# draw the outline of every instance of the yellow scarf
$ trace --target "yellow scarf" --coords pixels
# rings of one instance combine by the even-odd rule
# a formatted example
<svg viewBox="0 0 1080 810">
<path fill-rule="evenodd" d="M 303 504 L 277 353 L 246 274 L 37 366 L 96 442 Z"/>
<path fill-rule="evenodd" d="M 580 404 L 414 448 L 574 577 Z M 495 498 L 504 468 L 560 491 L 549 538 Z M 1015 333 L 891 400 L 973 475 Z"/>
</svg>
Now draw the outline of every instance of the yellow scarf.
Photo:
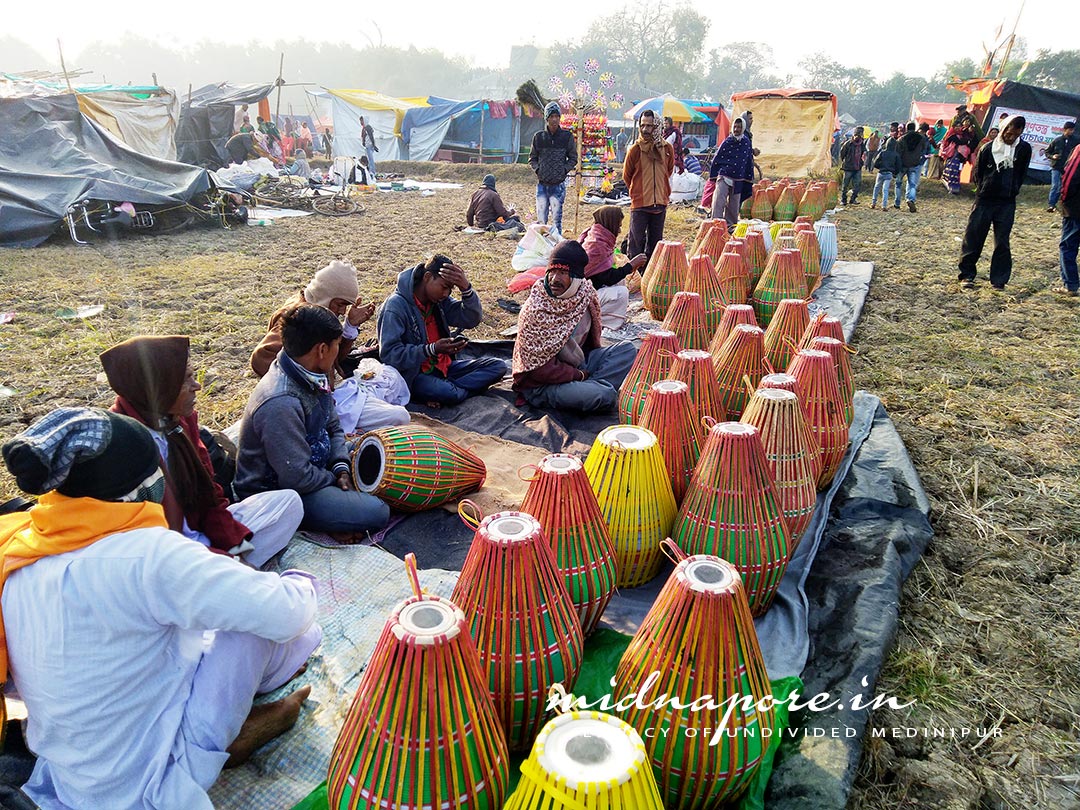
<svg viewBox="0 0 1080 810">
<path fill-rule="evenodd" d="M 102 501 L 90 498 L 71 498 L 54 491 L 42 496 L 37 504 L 29 511 L 0 516 L 0 599 L 9 574 L 45 557 L 81 549 L 107 536 L 140 528 L 167 527 L 162 505 L 150 502 L 123 503 Z M 6 682 L 8 671 L 6 636 L 3 625 L 2 606 L 0 601 L 0 684 Z M 0 699 L 0 722 L 6 721 L 6 712 Z"/>
</svg>

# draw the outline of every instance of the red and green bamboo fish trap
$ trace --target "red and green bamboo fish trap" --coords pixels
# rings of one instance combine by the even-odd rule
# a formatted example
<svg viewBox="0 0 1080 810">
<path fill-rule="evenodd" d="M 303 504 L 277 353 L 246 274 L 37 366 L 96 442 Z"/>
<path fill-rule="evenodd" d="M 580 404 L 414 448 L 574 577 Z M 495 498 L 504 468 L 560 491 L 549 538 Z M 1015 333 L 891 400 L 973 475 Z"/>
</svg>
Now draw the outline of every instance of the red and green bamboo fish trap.
<svg viewBox="0 0 1080 810">
<path fill-rule="evenodd" d="M 710 353 L 698 350 L 682 350 L 677 354 L 670 373 L 670 379 L 678 380 L 687 384 L 691 401 L 694 407 L 699 425 L 702 417 L 709 417 L 716 421 L 726 421 L 726 413 L 718 384 L 714 362 Z"/>
<path fill-rule="evenodd" d="M 765 241 L 765 235 L 761 231 L 751 229 L 744 238 L 746 246 L 745 257 L 750 275 L 750 293 L 752 294 L 763 272 L 767 262 L 768 252 Z"/>
<path fill-rule="evenodd" d="M 758 428 L 767 461 L 774 474 L 783 512 L 789 529 L 792 555 L 812 519 L 817 500 L 817 481 L 820 475 L 822 463 L 821 450 L 811 430 L 795 393 L 787 390 L 758 388 L 744 412 L 741 422 Z"/>
<path fill-rule="evenodd" d="M 760 188 L 753 191 L 750 212 L 752 218 L 764 221 L 770 221 L 773 217 L 773 208 L 766 190 Z"/>
<path fill-rule="evenodd" d="M 646 583 L 657 575 L 662 559 L 660 543 L 669 535 L 677 509 L 671 485 L 657 438 L 651 431 L 635 426 L 619 426 L 607 427 L 598 434 L 585 461 L 585 469 L 608 527 L 617 562 L 617 587 L 633 587 Z"/>
<path fill-rule="evenodd" d="M 787 186 L 784 186 L 779 193 L 773 208 L 773 216 L 776 220 L 787 221 L 794 221 L 796 210 L 796 201 L 792 192 Z"/>
<path fill-rule="evenodd" d="M 364 434 L 351 454 L 351 469 L 354 485 L 358 491 L 376 495 L 398 510 L 409 512 L 419 511 L 454 500 L 481 487 L 486 479 L 486 467 L 479 457 L 440 435 L 415 427 L 389 427 Z"/>
<path fill-rule="evenodd" d="M 415 568 L 415 559 L 411 554 L 405 559 L 415 594 L 394 607 L 364 673 L 331 755 L 327 781 L 329 807 L 335 810 L 357 810 L 377 807 L 392 810 L 500 810 L 507 792 L 509 759 L 506 744 L 483 668 L 463 612 L 448 599 L 421 594 Z"/>
<path fill-rule="evenodd" d="M 779 303 L 772 320 L 765 331 L 764 340 L 766 357 L 774 369 L 786 369 L 810 320 L 809 312 L 806 302 L 800 299 L 783 299 Z"/>
<path fill-rule="evenodd" d="M 688 273 L 684 283 L 684 291 L 700 295 L 706 334 L 711 337 L 714 332 L 729 301 L 725 294 L 712 262 L 708 256 L 698 254 L 691 257 Z M 696 348 L 683 343 L 683 348 Z M 672 316 L 670 308 L 668 317 Z"/>
<path fill-rule="evenodd" d="M 834 360 L 828 352 L 816 349 L 801 349 L 792 360 L 787 372 L 796 378 L 802 391 L 803 403 L 809 425 L 822 449 L 822 471 L 818 481 L 818 489 L 824 489 L 830 484 L 846 452 L 849 442 L 849 433 Z"/>
<path fill-rule="evenodd" d="M 525 513 L 509 511 L 492 514 L 477 522 L 475 504 L 465 500 L 459 510 L 467 524 L 475 528 L 475 534 L 452 597 L 466 615 L 510 750 L 528 749 L 543 723 L 548 691 L 556 682 L 572 686 L 581 668 L 583 637 L 580 621 L 564 585 L 553 552 L 536 519 Z"/>
<path fill-rule="evenodd" d="M 616 676 L 615 696 L 621 699 L 640 692 L 639 699 L 622 717 L 643 734 L 664 803 L 667 810 L 693 810 L 718 807 L 735 801 L 745 793 L 762 764 L 775 727 L 770 684 L 739 571 L 729 563 L 709 554 L 681 558 L 621 659 Z M 677 698 L 686 708 L 672 709 L 670 698 Z"/>
<path fill-rule="evenodd" d="M 676 333 L 680 348 L 700 349 L 705 350 L 708 346 L 712 332 L 708 332 L 706 328 L 702 298 L 697 292 L 680 291 L 675 294 L 660 329 Z"/>
<path fill-rule="evenodd" d="M 764 347 L 764 332 L 758 327 L 740 323 L 732 331 L 720 349 L 715 359 L 718 383 L 724 407 L 729 419 L 739 419 L 750 395 L 747 385 L 754 389 L 767 370 Z"/>
<path fill-rule="evenodd" d="M 746 261 L 741 253 L 736 250 L 725 250 L 716 264 L 715 271 L 718 286 L 727 305 L 748 303 L 750 291 L 750 272 Z"/>
<path fill-rule="evenodd" d="M 753 308 L 748 304 L 730 304 L 725 310 L 720 323 L 710 343 L 709 350 L 715 365 L 719 362 L 721 349 L 735 327 L 741 324 L 753 326 L 758 326 Z"/>
<path fill-rule="evenodd" d="M 704 252 L 701 248 L 703 244 L 710 235 L 713 230 L 720 231 L 720 237 L 712 237 L 713 239 L 720 238 L 719 246 L 721 250 L 728 237 L 728 227 L 727 222 L 723 219 L 708 219 L 699 223 L 699 227 L 694 241 L 688 255 L 692 256 Z M 714 262 L 716 257 L 713 255 Z"/>
<path fill-rule="evenodd" d="M 553 550 L 557 564 L 586 636 L 595 629 L 614 591 L 616 579 L 616 557 L 607 526 L 580 459 L 566 454 L 549 454 L 540 461 L 531 480 L 520 510 L 536 518 Z"/>
<path fill-rule="evenodd" d="M 760 324 L 767 328 L 780 301 L 786 298 L 803 299 L 808 298 L 805 278 L 799 253 L 794 250 L 781 250 L 770 254 L 765 270 L 754 289 L 751 301 Z"/>
<path fill-rule="evenodd" d="M 699 254 L 708 256 L 714 266 L 724 250 L 729 238 L 727 222 L 723 220 L 712 220 L 715 224 L 706 231 L 700 243 L 696 242 L 689 255 L 693 256 Z"/>
<path fill-rule="evenodd" d="M 798 206 L 798 214 L 810 217 L 812 221 L 817 221 L 823 216 L 826 209 L 825 192 L 825 188 L 819 184 L 815 183 L 807 188 Z"/>
<path fill-rule="evenodd" d="M 663 240 L 658 242 L 644 273 L 642 283 L 642 295 L 644 304 L 654 320 L 663 321 L 675 293 L 681 290 L 689 267 L 688 258 L 682 242 Z"/>
<path fill-rule="evenodd" d="M 819 336 L 831 337 L 840 341 L 846 345 L 842 322 L 838 318 L 828 315 L 822 311 L 814 315 L 811 319 L 799 342 L 799 348 L 810 348 L 813 340 Z"/>
<path fill-rule="evenodd" d="M 751 425 L 733 422 L 715 424 L 710 430 L 671 534 L 677 545 L 689 554 L 713 554 L 731 562 L 741 573 L 754 616 L 764 615 L 771 604 L 790 558 L 791 540 L 774 476 L 767 460 L 758 430 Z"/>
<path fill-rule="evenodd" d="M 702 439 L 700 423 L 691 399 L 688 384 L 677 380 L 667 379 L 653 384 L 647 394 L 640 422 L 641 427 L 651 431 L 656 435 L 672 489 L 676 505 L 681 502 L 699 457 Z"/>
<path fill-rule="evenodd" d="M 506 810 L 664 810 L 643 740 L 634 728 L 613 716 L 595 711 L 574 711 L 559 715 L 547 723 L 541 731 L 528 757 L 521 765 L 521 777 L 517 788 L 505 805 Z"/>
<path fill-rule="evenodd" d="M 827 351 L 833 359 L 837 373 L 839 390 L 843 404 L 845 421 L 849 429 L 853 422 L 853 400 L 855 388 L 849 355 L 850 349 L 841 341 L 831 337 L 821 336 L 812 339 L 810 348 Z"/>
<path fill-rule="evenodd" d="M 820 267 L 821 259 L 817 238 L 812 226 L 797 226 L 795 237 L 795 245 L 801 256 L 808 293 L 812 295 L 821 283 Z"/>
<path fill-rule="evenodd" d="M 644 404 L 644 397 L 650 385 L 668 376 L 674 357 L 682 348 L 675 333 L 667 330 L 650 330 L 643 333 L 636 357 L 619 390 L 619 412 L 621 421 L 628 424 L 636 424 Z"/>
</svg>

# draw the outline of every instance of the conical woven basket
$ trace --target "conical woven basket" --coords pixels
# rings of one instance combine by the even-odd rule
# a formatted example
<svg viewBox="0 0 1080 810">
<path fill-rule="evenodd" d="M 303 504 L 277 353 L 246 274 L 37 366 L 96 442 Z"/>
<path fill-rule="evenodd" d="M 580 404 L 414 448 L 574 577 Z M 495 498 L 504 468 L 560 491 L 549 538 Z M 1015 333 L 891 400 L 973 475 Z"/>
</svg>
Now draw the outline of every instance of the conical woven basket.
<svg viewBox="0 0 1080 810">
<path fill-rule="evenodd" d="M 773 211 L 771 203 L 766 190 L 760 189 L 753 191 L 750 214 L 753 218 L 767 221 L 772 219 Z"/>
<path fill-rule="evenodd" d="M 833 359 L 836 368 L 840 393 L 843 402 L 846 425 L 850 428 L 853 421 L 853 400 L 855 388 L 849 356 L 849 350 L 843 342 L 830 337 L 820 336 L 811 341 L 810 348 L 827 351 Z"/>
<path fill-rule="evenodd" d="M 710 230 L 719 225 L 723 226 L 726 233 L 727 225 L 723 219 L 707 219 L 700 222 L 698 228 L 696 235 L 688 254 L 689 256 L 693 256 L 700 252 L 699 248 L 703 240 Z"/>
<path fill-rule="evenodd" d="M 784 299 L 780 301 L 772 320 L 765 331 L 764 342 L 767 359 L 774 369 L 786 369 L 810 320 L 809 312 L 805 301 L 800 299 Z"/>
<path fill-rule="evenodd" d="M 711 221 L 718 223 L 709 229 L 700 243 L 696 245 L 690 255 L 702 254 L 708 256 L 713 264 L 719 259 L 729 239 L 727 224 L 723 219 Z"/>
<path fill-rule="evenodd" d="M 616 576 L 616 557 L 607 526 L 581 461 L 576 457 L 565 454 L 551 454 L 544 457 L 537 466 L 519 510 L 536 518 L 552 548 L 567 591 L 577 612 L 586 636 L 595 629 L 614 591 Z"/>
<path fill-rule="evenodd" d="M 671 485 L 676 504 L 680 504 L 688 485 L 690 477 L 699 459 L 702 439 L 701 426 L 686 383 L 676 380 L 666 379 L 653 384 L 648 392 L 641 418 L 641 426 L 656 435 Z"/>
<path fill-rule="evenodd" d="M 515 511 L 498 512 L 478 521 L 467 511 L 476 507 L 466 500 L 459 508 L 466 523 L 476 530 L 451 599 L 459 605 L 467 618 L 510 751 L 527 749 L 542 726 L 549 689 L 555 684 L 573 685 L 582 663 L 583 635 L 580 621 L 564 585 L 548 540 L 544 537 L 540 524 L 530 515 Z"/>
<path fill-rule="evenodd" d="M 706 349 L 712 333 L 706 330 L 705 315 L 701 296 L 695 292 L 680 291 L 675 294 L 660 329 L 676 333 L 680 348 Z"/>
<path fill-rule="evenodd" d="M 750 288 L 750 275 L 748 266 L 741 253 L 734 250 L 725 250 L 716 265 L 716 274 L 718 286 L 727 305 L 734 304 L 747 304 L 749 300 Z"/>
<path fill-rule="evenodd" d="M 820 268 L 820 253 L 816 235 L 811 226 L 805 226 L 796 231 L 795 238 L 795 244 L 800 253 L 808 294 L 812 294 L 821 283 Z"/>
<path fill-rule="evenodd" d="M 848 429 L 834 361 L 828 352 L 814 349 L 801 349 L 793 358 L 787 372 L 796 378 L 802 391 L 803 403 L 809 425 L 822 449 L 822 471 L 818 481 L 818 489 L 824 489 L 830 484 L 846 452 L 849 442 Z"/>
<path fill-rule="evenodd" d="M 700 295 L 706 332 L 710 338 L 719 324 L 724 309 L 730 301 L 726 296 L 719 277 L 713 268 L 713 263 L 708 256 L 701 254 L 692 257 L 684 286 L 686 292 L 695 293 Z"/>
<path fill-rule="evenodd" d="M 714 359 L 717 372 L 718 384 L 725 409 L 729 419 L 736 419 L 740 417 L 750 395 L 746 385 L 755 388 L 767 370 L 764 347 L 764 332 L 758 327 L 740 323 L 731 332 Z"/>
<path fill-rule="evenodd" d="M 766 244 L 764 231 L 751 230 L 745 237 L 746 249 L 745 257 L 750 275 L 750 292 L 752 293 L 764 270 L 768 257 L 768 249 Z"/>
<path fill-rule="evenodd" d="M 642 282 L 642 295 L 645 306 L 655 320 L 663 321 L 674 294 L 681 290 L 689 267 L 687 255 L 682 242 L 662 240 L 658 244 L 647 266 Z"/>
<path fill-rule="evenodd" d="M 605 520 L 617 557 L 617 587 L 635 587 L 651 580 L 658 572 L 662 558 L 660 543 L 669 533 L 677 510 L 671 484 L 657 438 L 652 432 L 636 426 L 612 426 L 601 431 L 594 442 L 585 463 L 585 469 Z"/>
<path fill-rule="evenodd" d="M 327 785 L 329 807 L 339 810 L 379 807 L 401 810 L 424 807 L 451 808 L 455 810 L 500 810 L 507 791 L 509 759 L 506 744 L 480 659 L 463 612 L 450 600 L 422 594 L 416 577 L 415 558 L 410 553 L 405 561 L 414 585 L 414 595 L 398 604 L 393 610 L 375 646 L 330 757 Z"/>
<path fill-rule="evenodd" d="M 674 357 L 682 348 L 675 333 L 667 330 L 649 330 L 642 334 L 641 345 L 633 363 L 619 390 L 619 412 L 621 421 L 628 424 L 637 424 L 644 401 L 645 394 L 651 384 L 668 376 Z"/>
<path fill-rule="evenodd" d="M 776 480 L 777 489 L 790 534 L 791 553 L 793 554 L 812 518 L 817 498 L 817 481 L 820 475 L 822 463 L 821 449 L 810 429 L 796 394 L 785 390 L 759 388 L 751 399 L 740 421 L 758 428 L 765 454 Z"/>
<path fill-rule="evenodd" d="M 767 327 L 780 301 L 786 298 L 803 299 L 808 298 L 805 280 L 798 251 L 782 250 L 771 254 L 765 270 L 753 291 L 752 302 L 759 324 Z"/>
<path fill-rule="evenodd" d="M 775 478 L 766 458 L 758 430 L 753 426 L 734 422 L 718 423 L 711 428 L 674 525 L 672 538 L 687 554 L 713 554 L 729 561 L 739 570 L 746 587 L 751 609 L 756 617 L 768 610 L 790 558 L 791 540 Z"/>
<path fill-rule="evenodd" d="M 813 340 L 820 336 L 831 337 L 845 343 L 842 321 L 838 318 L 828 315 L 824 312 L 818 312 L 811 319 L 799 342 L 799 348 L 810 348 Z"/>
<path fill-rule="evenodd" d="M 726 421 L 726 413 L 719 387 L 713 358 L 709 352 L 694 350 L 683 350 L 678 353 L 670 371 L 670 379 L 678 380 L 687 384 L 699 423 L 702 418 L 707 416 L 716 421 Z"/>
<path fill-rule="evenodd" d="M 773 208 L 773 215 L 775 219 L 785 221 L 791 221 L 795 219 L 796 205 L 796 201 L 790 189 L 785 186 L 780 192 Z"/>
<path fill-rule="evenodd" d="M 757 326 L 756 316 L 750 304 L 732 304 L 727 307 L 710 344 L 709 350 L 714 362 L 718 366 L 721 356 L 721 349 L 736 326 L 743 324 L 753 326 Z"/>
</svg>

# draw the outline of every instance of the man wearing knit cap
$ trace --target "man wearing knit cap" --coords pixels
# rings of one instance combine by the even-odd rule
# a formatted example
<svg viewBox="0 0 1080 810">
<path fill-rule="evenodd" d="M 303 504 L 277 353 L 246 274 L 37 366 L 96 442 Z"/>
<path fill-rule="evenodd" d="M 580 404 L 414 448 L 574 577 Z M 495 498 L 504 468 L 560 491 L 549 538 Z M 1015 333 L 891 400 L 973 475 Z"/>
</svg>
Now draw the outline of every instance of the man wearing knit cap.
<svg viewBox="0 0 1080 810">
<path fill-rule="evenodd" d="M 499 231 L 511 229 L 521 231 L 524 227 L 514 210 L 506 207 L 496 189 L 496 177 L 488 173 L 483 179 L 481 187 L 473 193 L 466 214 L 467 226 Z"/>
<path fill-rule="evenodd" d="M 348 358 L 359 332 L 358 328 L 374 314 L 375 303 L 364 304 L 359 292 L 356 268 L 350 263 L 338 260 L 334 260 L 317 272 L 305 288 L 297 293 L 271 316 L 266 335 L 250 356 L 250 366 L 258 377 L 264 376 L 281 349 L 281 318 L 285 311 L 303 303 L 324 307 L 340 319 L 344 316 L 343 332 L 340 351 L 336 367 L 343 377 L 349 376 L 357 363 L 348 363 Z"/>
<path fill-rule="evenodd" d="M 88 408 L 60 408 L 3 446 L 3 460 L 22 490 L 42 497 L 29 512 L 0 516 L 0 599 L 3 636 L 0 646 L 0 680 L 10 679 L 27 708 L 26 741 L 38 758 L 24 792 L 40 807 L 211 808 L 207 792 L 225 764 L 237 764 L 294 723 L 311 687 L 302 688 L 281 701 L 252 708 L 253 697 L 284 685 L 295 675 L 321 640 L 314 585 L 306 573 L 260 573 L 169 530 L 161 503 L 164 480 L 155 443 L 143 426 L 128 417 Z"/>
<path fill-rule="evenodd" d="M 605 348 L 600 348 L 601 316 L 596 290 L 583 276 L 590 257 L 577 241 L 563 240 L 554 249 L 544 278 L 535 282 L 520 313 L 513 355 L 513 388 L 533 407 L 588 413 L 611 410 L 617 405 L 618 389 L 637 355 L 632 343 L 621 343 Z"/>
<path fill-rule="evenodd" d="M 550 102 L 545 109 L 546 127 L 534 135 L 530 151 L 529 164 L 537 177 L 536 205 L 538 222 L 550 225 L 562 233 L 562 213 L 565 196 L 565 182 L 567 175 L 578 165 L 575 140 L 571 132 L 561 127 L 561 111 L 557 102 Z"/>
</svg>

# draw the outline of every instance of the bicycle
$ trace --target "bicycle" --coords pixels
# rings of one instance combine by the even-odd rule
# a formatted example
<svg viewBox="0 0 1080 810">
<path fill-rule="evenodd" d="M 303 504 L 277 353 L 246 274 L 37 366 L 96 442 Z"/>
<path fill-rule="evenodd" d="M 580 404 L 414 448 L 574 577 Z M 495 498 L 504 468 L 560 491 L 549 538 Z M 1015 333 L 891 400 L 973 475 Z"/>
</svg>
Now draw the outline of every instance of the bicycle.
<svg viewBox="0 0 1080 810">
<path fill-rule="evenodd" d="M 341 217 L 357 213 L 364 213 L 365 207 L 354 198 L 353 186 L 349 178 L 353 176 L 355 169 L 355 163 L 352 158 L 340 157 L 334 160 L 334 173 L 339 179 L 340 187 L 328 196 L 320 196 L 322 189 L 315 187 L 314 196 L 311 202 L 312 209 L 317 213 L 327 216 Z"/>
</svg>

